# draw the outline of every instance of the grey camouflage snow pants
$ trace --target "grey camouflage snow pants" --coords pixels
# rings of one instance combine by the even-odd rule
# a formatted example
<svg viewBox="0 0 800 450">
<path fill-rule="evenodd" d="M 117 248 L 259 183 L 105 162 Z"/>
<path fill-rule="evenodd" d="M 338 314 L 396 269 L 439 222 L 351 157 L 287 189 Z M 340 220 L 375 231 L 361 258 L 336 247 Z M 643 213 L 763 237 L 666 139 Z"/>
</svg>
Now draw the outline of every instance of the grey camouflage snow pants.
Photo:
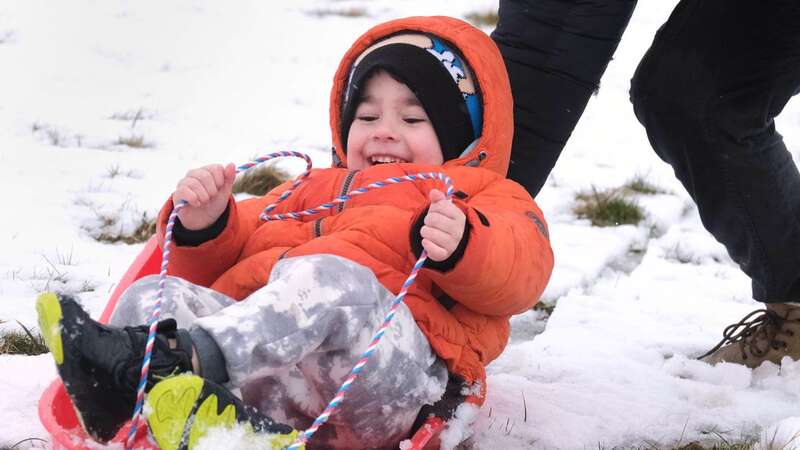
<svg viewBox="0 0 800 450">
<path fill-rule="evenodd" d="M 181 328 L 200 329 L 209 335 L 221 351 L 230 381 L 227 387 L 240 390 L 243 401 L 276 420 L 301 430 L 307 428 L 328 403 L 370 342 L 395 297 L 381 285 L 369 269 L 346 259 L 331 255 L 313 255 L 282 260 L 273 269 L 268 284 L 240 302 L 212 290 L 175 277 L 167 277 L 161 318 L 174 317 Z M 401 304 L 383 338 L 337 410 L 310 440 L 308 448 L 396 448 L 398 442 L 406 437 L 422 405 L 433 403 L 442 396 L 448 377 L 446 366 L 433 352 L 407 307 Z M 136 325 L 147 323 L 158 287 L 158 276 L 150 276 L 137 281 L 122 296 L 110 322 L 114 325 Z"/>
</svg>

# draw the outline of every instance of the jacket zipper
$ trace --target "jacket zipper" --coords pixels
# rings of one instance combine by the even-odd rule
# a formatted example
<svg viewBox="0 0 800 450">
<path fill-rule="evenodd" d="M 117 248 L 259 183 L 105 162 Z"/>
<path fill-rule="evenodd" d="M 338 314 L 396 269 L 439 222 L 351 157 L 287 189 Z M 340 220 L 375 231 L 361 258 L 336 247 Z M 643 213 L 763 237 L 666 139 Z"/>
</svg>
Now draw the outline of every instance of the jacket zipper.
<svg viewBox="0 0 800 450">
<path fill-rule="evenodd" d="M 359 170 L 353 170 L 348 173 L 343 182 L 340 191 L 340 196 L 344 195 L 348 192 L 353 179 L 358 171 Z M 322 222 L 325 218 L 320 218 L 315 220 L 314 225 L 313 232 L 315 238 L 322 236 Z M 336 208 L 336 212 L 342 212 L 345 203 L 339 203 Z"/>
<path fill-rule="evenodd" d="M 475 167 L 479 166 L 484 159 L 486 159 L 486 155 L 487 157 L 486 151 L 480 151 L 477 156 L 477 157 L 466 162 L 464 165 L 468 167 Z"/>
<path fill-rule="evenodd" d="M 322 218 L 315 220 L 314 227 L 314 238 L 321 237 L 322 233 L 322 222 L 323 218 Z"/>
<path fill-rule="evenodd" d="M 342 188 L 340 192 L 340 197 L 348 193 L 351 184 L 353 179 L 359 170 L 353 170 L 348 173 L 343 183 Z M 337 213 L 342 211 L 344 207 L 344 203 L 339 203 L 336 208 Z"/>
</svg>

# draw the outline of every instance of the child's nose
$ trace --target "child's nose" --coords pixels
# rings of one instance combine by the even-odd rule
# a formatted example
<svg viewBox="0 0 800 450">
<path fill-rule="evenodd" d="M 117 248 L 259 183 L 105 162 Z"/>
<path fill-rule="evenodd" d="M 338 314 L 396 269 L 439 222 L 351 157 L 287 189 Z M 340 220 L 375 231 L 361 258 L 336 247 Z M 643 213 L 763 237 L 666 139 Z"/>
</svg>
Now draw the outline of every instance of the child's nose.
<svg viewBox="0 0 800 450">
<path fill-rule="evenodd" d="M 378 121 L 374 130 L 373 137 L 375 140 L 379 140 L 383 141 L 388 140 L 395 140 L 397 136 L 395 129 L 389 120 L 382 119 Z"/>
</svg>

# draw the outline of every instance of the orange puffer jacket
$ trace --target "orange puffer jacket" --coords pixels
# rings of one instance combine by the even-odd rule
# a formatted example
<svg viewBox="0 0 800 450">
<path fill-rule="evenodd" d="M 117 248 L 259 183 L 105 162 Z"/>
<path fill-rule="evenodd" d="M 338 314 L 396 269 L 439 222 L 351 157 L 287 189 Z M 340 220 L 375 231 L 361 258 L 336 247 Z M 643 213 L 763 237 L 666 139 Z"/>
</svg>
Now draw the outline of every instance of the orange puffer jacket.
<svg viewBox="0 0 800 450">
<path fill-rule="evenodd" d="M 392 176 L 396 177 L 426 171 L 443 171 L 452 178 L 458 197 L 453 200 L 466 214 L 469 225 L 468 242 L 462 257 L 450 270 L 422 269 L 405 300 L 433 349 L 447 363 L 450 371 L 472 382 L 485 380 L 485 366 L 498 356 L 507 344 L 510 316 L 533 307 L 544 289 L 554 264 L 542 212 L 522 187 L 504 177 L 509 163 L 513 127 L 511 89 L 500 54 L 489 36 L 459 20 L 443 17 L 418 17 L 387 22 L 368 31 L 348 51 L 336 72 L 330 105 L 334 150 L 338 161 L 345 161 L 339 130 L 341 96 L 353 59 L 378 39 L 403 30 L 414 30 L 435 34 L 462 50 L 480 85 L 484 114 L 482 136 L 470 154 L 436 167 L 407 164 L 383 164 L 360 171 L 349 171 L 341 162 L 337 168 L 315 170 L 273 213 L 297 211 L 319 206 L 346 192 Z M 385 287 L 397 294 L 418 256 L 413 252 L 411 230 L 429 206 L 429 189 L 442 187 L 439 181 L 404 182 L 364 194 L 320 215 L 276 222 L 260 222 L 259 213 L 291 185 L 289 181 L 263 197 L 229 203 L 230 213 L 225 229 L 215 238 L 196 247 L 178 246 L 171 253 L 170 273 L 241 300 L 267 283 L 273 265 L 281 258 L 323 253 L 340 255 L 370 268 Z M 159 228 L 162 239 L 166 221 L 173 206 L 169 200 L 160 213 Z M 454 305 L 437 300 L 444 294 L 455 301 Z"/>
</svg>

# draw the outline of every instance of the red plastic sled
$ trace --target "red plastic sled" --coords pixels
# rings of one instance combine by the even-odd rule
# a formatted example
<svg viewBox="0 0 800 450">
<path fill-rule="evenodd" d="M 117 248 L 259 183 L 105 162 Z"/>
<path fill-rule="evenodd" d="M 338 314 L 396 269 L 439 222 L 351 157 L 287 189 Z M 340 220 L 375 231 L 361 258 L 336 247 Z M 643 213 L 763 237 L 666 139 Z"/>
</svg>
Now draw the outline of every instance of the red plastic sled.
<svg viewBox="0 0 800 450">
<path fill-rule="evenodd" d="M 85 434 L 81 427 L 61 380 L 57 378 L 49 385 L 40 398 L 38 411 L 41 422 L 52 438 L 51 442 L 53 450 L 89 450 L 97 448 L 97 444 Z M 106 323 L 114 310 L 120 296 L 131 283 L 147 275 L 159 274 L 162 257 L 156 238 L 152 237 L 146 244 L 142 251 L 124 275 L 115 289 L 100 318 L 101 322 Z M 430 417 L 410 440 L 410 450 L 420 450 L 438 447 L 438 436 L 444 427 L 444 423 L 440 418 Z M 148 433 L 141 429 L 133 446 L 138 450 L 159 450 L 147 437 Z M 129 424 L 122 428 L 112 442 L 121 444 L 125 442 L 131 424 Z"/>
</svg>

